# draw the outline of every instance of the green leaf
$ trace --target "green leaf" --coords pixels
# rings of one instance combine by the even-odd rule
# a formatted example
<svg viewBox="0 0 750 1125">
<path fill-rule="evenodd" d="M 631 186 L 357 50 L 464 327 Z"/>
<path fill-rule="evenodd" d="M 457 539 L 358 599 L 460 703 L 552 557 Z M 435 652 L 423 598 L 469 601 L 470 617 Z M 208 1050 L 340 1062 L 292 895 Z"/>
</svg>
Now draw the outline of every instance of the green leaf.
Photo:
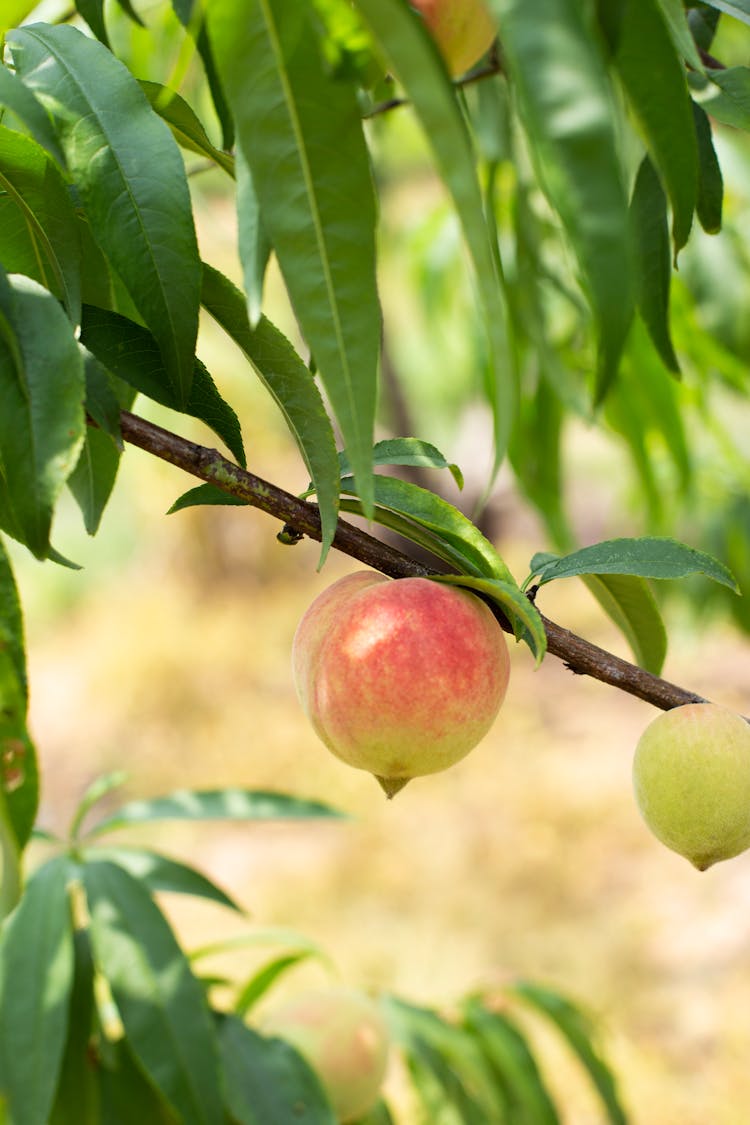
<svg viewBox="0 0 750 1125">
<path fill-rule="evenodd" d="M 139 80 L 139 84 L 154 111 L 168 124 L 176 140 L 181 147 L 204 156 L 211 160 L 234 178 L 235 172 L 235 160 L 233 156 L 215 147 L 210 140 L 203 126 L 191 106 L 176 92 L 156 82 Z"/>
<path fill-rule="evenodd" d="M 511 584 L 498 580 L 462 576 L 444 575 L 432 577 L 434 581 L 465 587 L 478 591 L 497 603 L 512 625 L 516 639 L 525 641 L 533 653 L 537 667 L 541 662 L 546 652 L 547 644 L 546 633 L 539 613 L 525 594 L 521 592 L 515 582 Z"/>
<path fill-rule="evenodd" d="M 73 934 L 74 960 L 74 973 L 69 1005 L 67 1036 L 54 1103 L 50 1114 L 49 1125 L 102 1125 L 96 1079 L 96 1068 L 90 1047 L 95 1022 L 94 973 L 89 934 L 80 928 Z"/>
<path fill-rule="evenodd" d="M 316 1075 L 298 1052 L 280 1039 L 262 1037 L 234 1017 L 222 1018 L 219 1027 L 219 1035 L 229 1111 L 237 1125 L 290 1125 L 291 1121 L 312 1125 L 336 1125 L 336 1120 Z"/>
<path fill-rule="evenodd" d="M 104 0 L 75 0 L 75 7 L 79 14 L 88 25 L 93 34 L 104 46 L 109 48 L 110 44 L 104 17 Z"/>
<path fill-rule="evenodd" d="M 148 889 L 150 893 L 165 892 L 196 896 L 229 908 L 241 914 L 246 913 L 235 901 L 203 874 L 191 867 L 161 854 L 143 848 L 142 847 L 103 847 L 83 853 L 87 861 L 102 859 L 120 866 Z"/>
<path fill-rule="evenodd" d="M 400 0 L 356 0 L 356 5 L 376 40 L 396 71 L 423 129 L 440 174 L 452 197 L 474 268 L 489 346 L 491 373 L 487 389 L 493 415 L 496 470 L 504 456 L 516 412 L 516 357 L 508 306 L 508 300 L 497 243 L 491 240 L 475 166 L 475 155 L 466 125 L 440 56 L 422 21 Z"/>
<path fill-rule="evenodd" d="M 442 1088 L 445 1100 L 457 1111 L 459 1120 L 467 1125 L 486 1125 L 491 1113 L 497 1113 L 502 1093 L 483 1053 L 472 1036 L 463 1029 L 441 1019 L 435 1012 L 409 1004 L 392 996 L 385 1000 L 389 1028 L 407 1056 L 407 1063 L 416 1064 L 416 1071 L 430 1071 Z"/>
<path fill-rule="evenodd" d="M 530 570 L 540 586 L 554 579 L 585 574 L 627 574 L 656 579 L 674 579 L 700 572 L 715 581 L 737 591 L 737 583 L 730 571 L 721 563 L 709 555 L 668 537 L 616 538 L 586 547 L 555 560 L 543 562 L 539 567 L 532 558 Z"/>
<path fill-rule="evenodd" d="M 597 399 L 602 399 L 615 375 L 632 317 L 634 290 L 627 203 L 611 86 L 597 42 L 586 23 L 584 10 L 578 0 L 490 0 L 502 30 L 504 52 L 541 185 L 553 209 L 558 213 L 580 265 L 599 337 L 599 370 L 597 380 Z"/>
<path fill-rule="evenodd" d="M 235 820 L 344 819 L 343 814 L 320 802 L 301 799 L 279 793 L 238 789 L 231 789 L 196 791 L 178 791 L 170 795 L 150 800 L 135 801 L 122 806 L 111 815 L 95 824 L 85 835 L 89 838 L 134 824 L 165 820 L 199 821 L 204 820 Z"/>
<path fill-rule="evenodd" d="M 395 1119 L 392 1115 L 388 1106 L 385 1102 L 381 1100 L 365 1115 L 356 1119 L 355 1125 L 396 1125 Z"/>
<path fill-rule="evenodd" d="M 260 321 L 265 273 L 273 248 L 264 226 L 249 166 L 239 150 L 236 157 L 238 241 L 243 271 L 243 282 L 247 303 L 247 309 L 250 326 L 255 329 Z"/>
<path fill-rule="evenodd" d="M 68 836 L 71 841 L 76 842 L 81 838 L 81 827 L 90 810 L 105 796 L 125 784 L 129 776 L 125 770 L 116 770 L 97 777 L 89 784 L 79 802 L 72 818 L 68 832 Z"/>
<path fill-rule="evenodd" d="M 330 964 L 330 960 L 321 946 L 306 935 L 287 928 L 277 927 L 265 927 L 251 932 L 230 936 L 197 948 L 190 955 L 191 963 L 204 958 L 262 945 L 271 945 L 292 946 L 295 950 L 306 949 L 317 958 Z"/>
<path fill-rule="evenodd" d="M 25 707 L 27 696 L 27 677 L 22 610 L 9 558 L 0 538 L 0 639 L 2 649 L 7 652 L 15 671 L 20 686 Z"/>
<path fill-rule="evenodd" d="M 493 546 L 470 520 L 457 509 L 434 493 L 409 482 L 383 476 L 375 476 L 374 481 L 377 509 L 374 517 L 377 522 L 393 527 L 408 538 L 425 545 L 436 554 L 457 566 L 463 572 L 480 577 L 496 578 L 513 586 L 515 582 L 509 570 Z M 344 494 L 356 495 L 354 479 L 345 477 L 341 482 L 341 489 Z M 408 518 L 396 522 L 398 526 L 388 520 L 388 512 Z M 420 528 L 428 531 L 428 541 L 419 536 Z"/>
<path fill-rule="evenodd" d="M 81 345 L 83 355 L 86 387 L 86 410 L 98 427 L 111 438 L 116 448 L 122 450 L 123 446 L 120 423 L 120 409 L 129 409 L 136 395 L 130 388 L 115 380 L 101 363 Z"/>
<path fill-rule="evenodd" d="M 132 1051 L 151 1082 L 176 1111 L 184 1125 L 224 1125 L 216 1035 L 201 986 L 194 976 L 167 922 L 144 887 L 120 867 L 108 862 L 96 861 L 85 863 L 83 877 L 90 917 L 90 931 L 95 964 L 109 984 Z"/>
<path fill-rule="evenodd" d="M 300 326 L 315 359 L 348 449 L 366 512 L 372 509 L 371 454 L 381 323 L 375 276 L 375 201 L 368 155 L 354 87 L 329 75 L 324 66 L 307 6 L 289 0 L 214 0 L 208 9 L 209 28 L 222 77 L 236 121 L 239 147 L 250 168 L 266 231 L 272 243 Z"/>
<path fill-rule="evenodd" d="M 698 217 L 702 227 L 707 233 L 714 234 L 721 230 L 723 198 L 723 177 L 713 142 L 711 126 L 706 112 L 693 101 L 692 106 L 694 115 L 699 159 L 699 174 L 697 208 Z"/>
<path fill-rule="evenodd" d="M 198 321 L 201 270 L 185 173 L 179 149 L 167 125 L 155 114 L 131 73 L 101 44 L 68 26 L 49 27 L 37 24 L 9 36 L 14 62 L 21 77 L 37 94 L 53 117 L 83 206 L 94 233 L 158 343 L 177 403 L 184 407 L 190 395 Z"/>
<path fill-rule="evenodd" d="M 0 632 L 0 790 L 2 794 L 0 817 L 3 821 L 4 838 L 2 843 L 9 869 L 3 871 L 2 903 L 7 907 L 14 899 L 11 884 L 13 877 L 14 853 L 20 854 L 29 840 L 38 806 L 39 794 L 38 766 L 35 749 L 26 726 L 26 701 L 25 686 L 18 676 L 11 650 L 12 641 L 3 628 Z M 12 833 L 12 839 L 7 836 L 8 827 Z"/>
<path fill-rule="evenodd" d="M 112 491 L 120 463 L 120 453 L 108 435 L 97 429 L 88 428 L 79 459 L 67 483 L 81 510 L 86 530 L 92 536 L 97 532 L 103 513 Z"/>
<path fill-rule="evenodd" d="M 718 70 L 707 71 L 711 82 L 704 87 L 704 95 L 701 99 L 701 106 L 710 116 L 723 123 L 745 131 L 750 130 L 750 68 L 739 66 Z"/>
<path fill-rule="evenodd" d="M 548 1018 L 567 1041 L 591 1079 L 602 1101 L 612 1125 L 627 1125 L 627 1116 L 620 1102 L 614 1078 L 610 1069 L 598 1053 L 593 1043 L 594 1029 L 589 1019 L 567 999 L 552 991 L 527 982 L 522 982 L 509 990 Z"/>
<path fill-rule="evenodd" d="M 657 0 L 662 15 L 667 25 L 673 44 L 682 57 L 695 72 L 702 73 L 704 68 L 703 63 L 694 40 L 682 0 Z"/>
<path fill-rule="evenodd" d="M 65 158 L 47 113 L 32 92 L 27 88 L 19 77 L 0 64 L 0 106 L 4 106 L 17 116 L 28 129 L 38 144 L 48 151 L 64 169 Z"/>
<path fill-rule="evenodd" d="M 459 489 L 463 489 L 464 481 L 463 475 L 458 465 L 448 462 L 442 453 L 433 445 L 420 439 L 408 437 L 381 440 L 373 446 L 373 467 L 386 466 L 416 466 L 424 468 L 448 469 Z M 344 477 L 351 474 L 350 463 L 345 450 L 338 454 L 340 476 Z"/>
<path fill-rule="evenodd" d="M 51 293 L 27 278 L 16 277 L 9 288 L 0 284 L 0 317 L 6 328 L 0 323 L 0 390 L 4 407 L 0 415 L 0 480 L 4 480 L 14 526 L 6 530 L 22 540 L 38 559 L 47 557 L 53 508 L 61 490 L 78 457 L 84 434 L 84 373 L 82 360 L 70 322 Z"/>
<path fill-rule="evenodd" d="M 279 407 L 293 436 L 316 487 L 322 527 L 321 565 L 335 535 L 338 514 L 339 474 L 333 431 L 315 380 L 290 343 L 266 318 L 262 316 L 255 330 L 250 327 L 245 299 L 240 291 L 223 275 L 208 265 L 204 265 L 201 303 L 242 350 L 253 366 L 256 373 Z"/>
<path fill-rule="evenodd" d="M 674 351 L 669 324 L 669 295 L 671 275 L 671 260 L 666 197 L 650 158 L 646 156 L 641 163 L 636 179 L 631 202 L 631 214 L 638 271 L 638 307 L 654 345 L 667 368 L 673 372 L 680 373 L 679 362 Z"/>
<path fill-rule="evenodd" d="M 627 640 L 639 666 L 656 675 L 661 674 L 667 650 L 667 633 L 654 595 L 644 579 L 632 575 L 608 574 L 583 576 L 583 581 L 609 617 L 619 628 Z"/>
<path fill-rule="evenodd" d="M 35 266 L 31 275 L 63 300 L 71 320 L 76 325 L 80 319 L 80 255 L 75 212 L 68 188 L 56 162 L 35 140 L 0 125 L 0 189 L 11 206 L 11 214 L 4 214 L 4 228 L 0 238 L 0 256 L 7 272 L 24 272 L 22 261 L 14 261 L 13 248 L 18 245 L 18 233 L 10 246 L 6 241 L 8 226 L 14 223 L 20 227 L 29 246 L 31 259 Z"/>
<path fill-rule="evenodd" d="M 68 1009 L 74 973 L 72 920 L 66 885 L 73 871 L 67 857 L 57 857 L 40 868 L 28 882 L 18 907 L 3 928 L 0 943 L 0 1087 L 6 1097 L 13 1125 L 37 1125 L 48 1121 L 64 1050 L 68 1023 Z"/>
<path fill-rule="evenodd" d="M 247 501 L 227 493 L 213 485 L 205 484 L 191 489 L 181 495 L 170 507 L 167 514 L 173 514 L 179 511 L 190 507 L 207 505 L 222 506 L 247 506 Z"/>
<path fill-rule="evenodd" d="M 673 240 L 676 254 L 687 242 L 697 199 L 698 177 L 698 153 L 685 69 L 673 46 L 669 32 L 657 0 L 624 0 L 615 12 L 609 7 L 612 22 L 616 24 L 614 48 L 614 63 L 670 200 L 673 216 Z"/>
<path fill-rule="evenodd" d="M 83 309 L 81 340 L 105 367 L 135 389 L 162 405 L 181 411 L 204 422 L 222 439 L 240 464 L 246 464 L 239 422 L 235 413 L 220 395 L 208 371 L 198 358 L 194 357 L 195 369 L 187 402 L 181 404 L 169 382 L 156 339 L 148 330 L 118 314 L 86 304 Z"/>
<path fill-rule="evenodd" d="M 552 1098 L 537 1065 L 535 1058 L 519 1028 L 506 1014 L 488 1009 L 475 998 L 466 1002 L 464 1010 L 466 1025 L 475 1037 L 506 1091 L 511 1108 L 508 1117 L 509 1121 L 539 1125 L 560 1125 L 560 1120 Z"/>
<path fill-rule="evenodd" d="M 172 8 L 180 21 L 194 41 L 202 61 L 213 104 L 222 129 L 222 146 L 227 150 L 234 148 L 234 122 L 215 63 L 214 54 L 208 34 L 200 0 L 172 0 Z"/>
<path fill-rule="evenodd" d="M 279 956 L 263 966 L 247 980 L 240 990 L 234 1003 L 233 1010 L 238 1017 L 244 1018 L 250 1010 L 288 970 L 316 955 L 316 951 L 308 948 Z"/>
<path fill-rule="evenodd" d="M 724 12 L 750 25 L 750 0 L 705 0 L 706 4 L 719 11 Z"/>
<path fill-rule="evenodd" d="M 100 1105 L 100 1114 L 92 1125 L 177 1125 L 183 1125 L 184 1118 L 175 1116 L 169 1109 L 166 1102 L 145 1076 L 127 1039 L 121 1039 L 109 1048 L 107 1058 L 97 1071 L 98 1093 Z"/>
</svg>

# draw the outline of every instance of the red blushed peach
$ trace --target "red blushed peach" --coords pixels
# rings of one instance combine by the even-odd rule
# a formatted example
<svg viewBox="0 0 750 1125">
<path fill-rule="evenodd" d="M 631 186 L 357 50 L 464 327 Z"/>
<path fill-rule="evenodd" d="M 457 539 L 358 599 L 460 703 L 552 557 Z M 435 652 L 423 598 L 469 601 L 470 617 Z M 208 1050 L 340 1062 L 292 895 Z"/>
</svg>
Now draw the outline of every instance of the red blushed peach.
<svg viewBox="0 0 750 1125">
<path fill-rule="evenodd" d="M 496 27 L 484 0 L 410 0 L 411 6 L 420 13 L 438 46 L 452 75 L 462 74 L 485 54 L 495 39 L 497 32 Z"/>
<path fill-rule="evenodd" d="M 509 674 L 509 657 L 503 633 L 487 606 L 470 592 L 422 578 L 391 580 L 374 573 L 362 572 L 337 582 L 315 601 L 300 624 L 293 645 L 293 664 L 299 697 L 319 737 L 332 752 L 348 764 L 373 773 L 390 796 L 411 778 L 441 771 L 465 756 L 490 729 L 505 696 Z"/>
<path fill-rule="evenodd" d="M 293 1045 L 316 1072 L 339 1121 L 348 1122 L 366 1114 L 377 1103 L 387 1067 L 389 1037 L 385 1021 L 376 1002 L 361 993 L 343 989 L 331 989 L 303 993 L 282 1004 L 264 1020 L 262 1029 L 265 1033 L 282 1038 Z"/>
</svg>

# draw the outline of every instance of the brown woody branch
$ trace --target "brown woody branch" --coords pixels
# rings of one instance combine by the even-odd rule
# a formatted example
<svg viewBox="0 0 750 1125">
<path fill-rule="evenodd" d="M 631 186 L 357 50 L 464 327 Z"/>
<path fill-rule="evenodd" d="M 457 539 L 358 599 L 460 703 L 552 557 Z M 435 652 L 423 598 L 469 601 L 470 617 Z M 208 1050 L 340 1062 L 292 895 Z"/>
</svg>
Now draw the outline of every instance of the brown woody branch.
<svg viewBox="0 0 750 1125">
<path fill-rule="evenodd" d="M 317 505 L 300 499 L 229 461 L 215 450 L 189 441 L 128 412 L 121 412 L 122 437 L 128 442 L 278 519 L 289 531 L 321 540 L 321 525 Z M 572 672 L 597 679 L 665 710 L 685 704 L 704 701 L 702 697 L 658 677 L 594 645 L 542 616 L 549 652 L 561 659 Z M 340 519 L 333 543 L 336 549 L 393 578 L 427 576 L 431 571 L 404 553 Z M 502 627 L 510 632 L 510 626 L 499 611 L 492 606 Z"/>
</svg>

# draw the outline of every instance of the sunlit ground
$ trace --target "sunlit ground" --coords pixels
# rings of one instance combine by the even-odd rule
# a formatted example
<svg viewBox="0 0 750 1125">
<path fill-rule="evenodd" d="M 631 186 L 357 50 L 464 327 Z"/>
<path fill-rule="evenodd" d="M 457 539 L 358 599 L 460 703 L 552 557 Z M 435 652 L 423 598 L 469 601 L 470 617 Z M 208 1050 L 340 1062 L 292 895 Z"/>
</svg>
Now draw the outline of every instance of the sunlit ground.
<svg viewBox="0 0 750 1125">
<path fill-rule="evenodd" d="M 631 796 L 630 765 L 635 740 L 655 713 L 647 705 L 571 673 L 552 657 L 536 672 L 526 649 L 514 649 L 509 697 L 491 734 L 464 762 L 443 775 L 413 782 L 390 803 L 370 777 L 340 764 L 317 742 L 296 701 L 290 674 L 290 645 L 297 620 L 316 593 L 353 564 L 338 556 L 316 575 L 317 548 L 309 542 L 290 549 L 277 544 L 273 520 L 251 511 L 221 510 L 162 515 L 186 484 L 178 473 L 131 449 L 125 456 L 121 494 L 106 518 L 101 538 L 90 545 L 62 519 L 60 545 L 87 565 L 82 575 L 20 563 L 20 583 L 27 600 L 33 727 L 45 771 L 41 823 L 62 832 L 84 787 L 100 772 L 125 767 L 130 773 L 126 796 L 149 796 L 183 786 L 272 788 L 328 801 L 353 816 L 349 824 L 164 827 L 137 836 L 199 866 L 249 908 L 250 921 L 204 903 L 169 898 L 165 903 L 187 948 L 253 927 L 292 926 L 323 944 L 345 982 L 447 1008 L 470 989 L 496 990 L 521 975 L 567 990 L 596 1013 L 634 1121 L 642 1125 L 740 1125 L 750 1118 L 750 855 L 700 874 L 652 839 L 640 820 Z M 667 677 L 747 712 L 750 647 L 721 625 L 698 634 L 674 611 Z M 623 647 L 577 582 L 545 590 L 541 605 L 547 614 L 605 646 Z M 550 1081 L 561 1093 L 572 1125 L 600 1121 L 597 1107 L 559 1046 L 535 1026 Z M 266 438 L 249 452 L 254 465 L 292 487 L 304 487 L 296 462 Z M 526 524 L 505 553 L 519 577 L 539 541 Z M 288 977 L 287 989 L 322 982 L 328 970 L 313 962 Z M 215 964 L 240 978 L 259 962 L 257 951 Z"/>
</svg>

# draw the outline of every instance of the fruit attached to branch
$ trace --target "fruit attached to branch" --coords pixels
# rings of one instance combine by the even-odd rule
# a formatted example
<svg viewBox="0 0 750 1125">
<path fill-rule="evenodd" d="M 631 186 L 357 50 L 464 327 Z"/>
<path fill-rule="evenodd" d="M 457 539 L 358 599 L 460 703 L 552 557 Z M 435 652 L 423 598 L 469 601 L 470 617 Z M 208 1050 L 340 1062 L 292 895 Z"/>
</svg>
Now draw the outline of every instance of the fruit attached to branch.
<svg viewBox="0 0 750 1125">
<path fill-rule="evenodd" d="M 412 778 L 444 770 L 465 756 L 488 732 L 503 701 L 509 677 L 509 657 L 504 634 L 486 604 L 467 591 L 421 578 L 391 580 L 375 572 L 358 572 L 336 582 L 312 604 L 298 626 L 293 645 L 293 671 L 299 698 L 318 736 L 333 753 L 352 766 L 372 772 L 390 797 Z"/>
<path fill-rule="evenodd" d="M 750 847 L 750 725 L 738 715 L 713 704 L 705 703 L 678 707 L 659 716 L 647 727 L 637 746 L 634 763 L 634 784 L 637 803 L 646 823 L 660 841 L 686 858 L 700 870 L 737 855 Z"/>
</svg>

